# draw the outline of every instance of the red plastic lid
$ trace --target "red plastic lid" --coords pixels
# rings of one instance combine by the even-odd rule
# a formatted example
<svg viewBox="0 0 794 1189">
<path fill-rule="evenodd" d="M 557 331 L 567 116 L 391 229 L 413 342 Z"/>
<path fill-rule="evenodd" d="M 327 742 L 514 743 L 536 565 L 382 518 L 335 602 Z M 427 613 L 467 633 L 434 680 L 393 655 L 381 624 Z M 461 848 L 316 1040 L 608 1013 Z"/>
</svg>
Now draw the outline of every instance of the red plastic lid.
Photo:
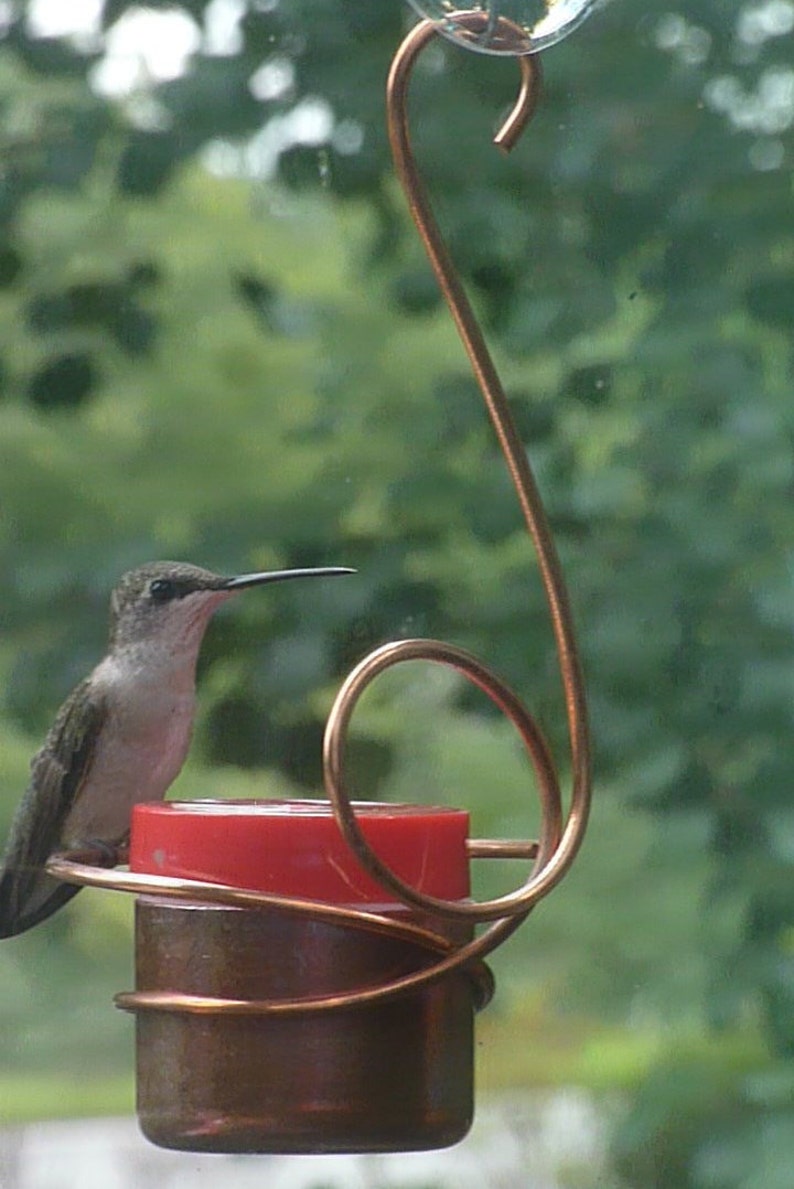
<svg viewBox="0 0 794 1189">
<path fill-rule="evenodd" d="M 134 872 L 221 882 L 238 887 L 344 905 L 363 903 L 395 903 L 395 897 L 368 875 L 348 848 L 327 802 L 306 800 L 282 801 L 208 801 L 139 803 L 133 808 L 130 847 L 130 869 Z M 395 874 L 422 892 L 445 899 L 461 899 L 469 895 L 469 867 L 466 848 L 470 818 L 466 810 L 386 803 L 356 803 L 354 807 L 365 839 Z"/>
</svg>

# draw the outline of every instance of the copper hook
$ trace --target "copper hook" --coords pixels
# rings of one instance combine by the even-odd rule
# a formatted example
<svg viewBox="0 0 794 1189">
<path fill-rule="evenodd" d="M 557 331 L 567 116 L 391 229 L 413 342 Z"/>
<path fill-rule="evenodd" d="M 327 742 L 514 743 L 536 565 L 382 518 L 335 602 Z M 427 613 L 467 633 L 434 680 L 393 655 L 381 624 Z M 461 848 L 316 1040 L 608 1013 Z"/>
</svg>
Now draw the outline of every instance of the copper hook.
<svg viewBox="0 0 794 1189">
<path fill-rule="evenodd" d="M 503 709 L 520 707 L 520 702 L 490 670 L 470 656 L 439 641 L 400 641 L 375 650 L 351 673 L 341 689 L 329 715 L 324 746 L 325 787 L 348 842 L 372 875 L 406 901 L 431 913 L 482 921 L 526 912 L 556 885 L 574 861 L 586 827 L 591 797 L 590 748 L 585 693 L 568 596 L 557 552 L 534 477 L 487 345 L 435 219 L 413 156 L 407 117 L 407 86 L 418 56 L 438 32 L 433 21 L 423 21 L 408 34 L 394 58 L 387 85 L 387 114 L 390 140 L 395 164 L 413 219 L 469 359 L 507 465 L 527 527 L 534 544 L 550 612 L 565 695 L 571 753 L 572 794 L 567 820 L 560 837 L 548 815 L 553 798 L 545 766 L 548 753 L 539 730 L 526 710 L 507 711 L 520 730 L 540 778 L 544 813 L 544 828 L 532 874 L 520 890 L 481 904 L 453 904 L 420 894 L 397 878 L 368 847 L 342 785 L 346 729 L 355 706 L 368 683 L 388 666 L 409 659 L 427 659 L 451 665 L 481 687 Z M 518 57 L 522 88 L 513 109 L 494 139 L 506 152 L 512 149 L 533 114 L 539 92 L 541 76 L 538 57 Z M 458 13 L 454 18 L 475 32 L 489 19 L 485 13 Z M 499 853 L 499 843 L 474 843 L 472 853 Z"/>
</svg>

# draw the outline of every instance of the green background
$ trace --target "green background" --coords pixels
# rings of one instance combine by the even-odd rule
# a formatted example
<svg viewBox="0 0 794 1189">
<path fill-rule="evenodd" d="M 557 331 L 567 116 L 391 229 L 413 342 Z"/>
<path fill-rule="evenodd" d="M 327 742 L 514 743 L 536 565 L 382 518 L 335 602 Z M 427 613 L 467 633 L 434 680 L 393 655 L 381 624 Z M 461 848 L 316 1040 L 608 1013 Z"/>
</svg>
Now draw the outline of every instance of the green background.
<svg viewBox="0 0 794 1189">
<path fill-rule="evenodd" d="M 518 84 L 514 65 L 437 45 L 420 62 L 411 95 L 417 152 L 441 221 L 493 348 L 548 509 L 568 576 L 590 690 L 597 775 L 594 821 L 575 871 L 494 960 L 501 990 L 480 1023 L 482 1088 L 587 1085 L 616 1116 L 611 1150 L 615 1184 L 646 1189 L 789 1189 L 794 1151 L 794 837 L 791 734 L 794 682 L 792 318 L 794 307 L 792 4 L 693 0 L 680 15 L 655 0 L 640 6 L 614 2 L 544 58 L 546 88 L 536 119 L 508 161 L 488 143 Z M 150 559 L 176 556 L 223 571 L 324 563 L 356 566 L 356 579 L 248 594 L 213 622 L 201 656 L 199 721 L 190 763 L 174 791 L 184 796 L 316 794 L 324 716 L 345 669 L 384 639 L 435 635 L 472 649 L 518 687 L 566 767 L 563 704 L 541 586 L 503 466 L 393 177 L 384 131 L 383 84 L 391 55 L 413 17 L 398 0 L 284 0 L 278 4 L 243 5 L 236 43 L 198 48 L 182 76 L 107 99 L 91 88 L 103 42 L 34 37 L 23 3 L 11 3 L 0 46 L 0 824 L 8 823 L 27 780 L 27 765 L 61 699 L 102 653 L 108 593 L 120 571 Z M 86 891 L 69 909 L 0 952 L 0 1119 L 132 1109 L 130 1021 L 110 1008 L 111 992 L 131 985 L 130 906 L 124 897 Z M 468 804 L 477 835 L 526 834 L 538 825 L 531 781 L 513 734 L 481 698 L 445 674 L 414 664 L 381 680 L 354 720 L 349 776 L 356 795 Z M 248 82 L 265 64 L 285 87 L 257 100 Z M 521 876 L 503 868 L 477 876 L 481 894 Z M 295 112 L 315 115 L 316 144 L 297 142 Z M 106 29 L 134 6 L 105 0 Z M 201 29 L 207 3 L 181 3 Z"/>
</svg>

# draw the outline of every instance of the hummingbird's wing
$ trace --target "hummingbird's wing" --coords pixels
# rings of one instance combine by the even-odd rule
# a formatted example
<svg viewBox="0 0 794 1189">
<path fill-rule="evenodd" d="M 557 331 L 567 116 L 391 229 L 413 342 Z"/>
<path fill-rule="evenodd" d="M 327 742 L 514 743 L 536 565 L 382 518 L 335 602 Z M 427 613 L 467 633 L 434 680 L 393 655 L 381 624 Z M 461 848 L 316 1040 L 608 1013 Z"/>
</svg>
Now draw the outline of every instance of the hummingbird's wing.
<svg viewBox="0 0 794 1189">
<path fill-rule="evenodd" d="M 22 932 L 49 916 L 76 894 L 79 888 L 56 880 L 44 871 L 44 864 L 60 844 L 62 828 L 90 769 L 98 736 L 107 712 L 106 701 L 87 678 L 72 693 L 61 708 L 43 746 L 31 762 L 31 781 L 13 821 L 0 878 L 0 939 Z"/>
</svg>

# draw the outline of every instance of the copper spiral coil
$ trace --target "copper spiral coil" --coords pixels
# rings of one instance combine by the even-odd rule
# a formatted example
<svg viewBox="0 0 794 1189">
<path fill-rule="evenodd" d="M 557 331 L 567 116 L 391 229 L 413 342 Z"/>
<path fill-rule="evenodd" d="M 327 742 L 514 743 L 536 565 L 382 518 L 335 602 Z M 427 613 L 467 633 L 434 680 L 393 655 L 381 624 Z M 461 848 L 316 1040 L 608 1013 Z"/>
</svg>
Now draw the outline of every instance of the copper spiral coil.
<svg viewBox="0 0 794 1189">
<path fill-rule="evenodd" d="M 346 840 L 370 874 L 404 901 L 429 912 L 478 922 L 525 914 L 557 884 L 572 864 L 586 829 L 591 793 L 589 736 L 585 695 L 568 596 L 557 552 L 530 465 L 485 340 L 435 220 L 411 148 L 406 101 L 409 78 L 417 57 L 435 34 L 434 22 L 422 22 L 411 31 L 394 57 L 387 89 L 389 135 L 396 167 L 415 224 L 466 351 L 514 485 L 526 525 L 535 547 L 554 631 L 566 701 L 571 752 L 572 793 L 566 826 L 560 831 L 560 792 L 553 761 L 538 726 L 516 697 L 491 670 L 469 654 L 440 641 L 408 640 L 382 646 L 367 656 L 347 678 L 331 710 L 326 731 L 324 755 L 326 789 Z M 392 665 L 411 659 L 424 659 L 451 666 L 479 686 L 517 726 L 536 770 L 543 813 L 543 825 L 533 872 L 520 890 L 480 904 L 444 902 L 415 891 L 386 867 L 365 841 L 343 786 L 343 767 L 346 733 L 355 705 L 373 678 Z M 534 112 L 542 80 L 538 58 L 520 57 L 521 87 L 515 105 L 493 140 L 506 153 L 513 148 Z M 489 18 L 484 13 L 458 13 L 455 21 L 479 32 Z M 491 854 L 499 854 L 499 845 L 492 845 Z"/>
<path fill-rule="evenodd" d="M 560 787 L 553 760 L 538 725 L 516 695 L 494 672 L 466 651 L 438 640 L 413 639 L 390 643 L 375 649 L 356 666 L 342 685 L 327 721 L 323 758 L 325 788 L 340 828 L 363 868 L 402 902 L 431 918 L 488 925 L 480 935 L 460 946 L 430 929 L 370 912 L 243 890 L 226 885 L 108 870 L 96 852 L 71 852 L 52 856 L 48 871 L 63 881 L 156 896 L 231 906 L 268 908 L 411 940 L 428 952 L 428 966 L 383 984 L 337 995 L 268 1001 L 205 997 L 169 991 L 143 991 L 120 994 L 115 1000 L 123 1009 L 254 1014 L 327 1011 L 381 1001 L 427 985 L 464 966 L 474 982 L 476 1007 L 484 1006 L 493 994 L 492 978 L 482 959 L 519 927 L 533 907 L 557 885 L 572 864 L 585 832 L 591 798 L 590 751 L 585 694 L 567 593 L 558 556 L 534 478 L 488 348 L 435 220 L 412 154 L 407 115 L 408 82 L 418 56 L 436 34 L 435 23 L 424 20 L 409 33 L 395 55 L 387 85 L 388 125 L 395 165 L 414 221 L 466 351 L 514 485 L 523 517 L 536 551 L 554 633 L 565 696 L 571 755 L 572 789 L 567 817 L 563 826 Z M 344 785 L 345 745 L 350 722 L 360 697 L 375 678 L 393 665 L 419 659 L 451 667 L 483 690 L 517 728 L 536 775 L 542 815 L 539 841 L 470 840 L 469 857 L 520 857 L 534 860 L 526 882 L 511 893 L 483 902 L 448 901 L 420 893 L 393 873 L 366 843 Z M 542 78 L 537 57 L 516 57 L 522 79 L 518 99 L 493 141 L 506 152 L 512 149 L 534 113 Z M 477 34 L 489 19 L 486 13 L 455 13 L 455 21 Z M 506 38 L 511 35 L 511 23 L 500 17 Z"/>
</svg>

